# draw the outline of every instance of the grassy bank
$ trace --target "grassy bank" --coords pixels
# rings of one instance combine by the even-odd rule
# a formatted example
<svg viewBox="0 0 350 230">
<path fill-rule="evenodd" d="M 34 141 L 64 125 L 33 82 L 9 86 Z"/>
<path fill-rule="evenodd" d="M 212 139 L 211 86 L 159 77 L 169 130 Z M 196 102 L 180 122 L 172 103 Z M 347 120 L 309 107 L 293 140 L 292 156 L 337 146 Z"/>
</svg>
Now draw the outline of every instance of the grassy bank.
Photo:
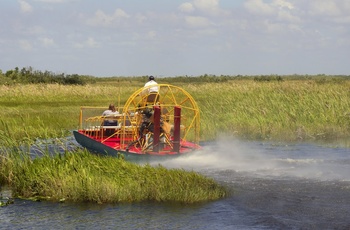
<svg viewBox="0 0 350 230">
<path fill-rule="evenodd" d="M 175 169 L 169 170 L 162 167 L 152 167 L 148 165 L 139 165 L 130 163 L 118 158 L 106 157 L 100 157 L 83 150 L 72 153 L 58 154 L 54 156 L 45 155 L 42 157 L 32 160 L 26 154 L 12 153 L 0 159 L 0 174 L 5 181 L 10 185 L 14 197 L 22 197 L 28 199 L 40 200 L 63 201 L 80 202 L 87 201 L 101 203 L 133 202 L 144 201 L 171 201 L 187 203 L 191 203 L 218 199 L 224 197 L 226 193 L 225 189 L 212 180 L 194 172 L 189 172 L 179 169 Z"/>
<path fill-rule="evenodd" d="M 201 140 L 214 140 L 218 135 L 227 134 L 234 135 L 240 138 L 264 140 L 293 141 L 300 140 L 325 140 L 330 141 L 347 138 L 350 134 L 350 97 L 349 92 L 350 80 L 340 79 L 335 80 L 313 79 L 292 79 L 280 81 L 258 81 L 251 79 L 240 79 L 216 83 L 212 82 L 204 82 L 193 84 L 175 82 L 186 89 L 196 100 L 201 110 Z M 77 128 L 79 109 L 80 105 L 95 106 L 107 106 L 110 102 L 123 105 L 132 92 L 143 85 L 140 81 L 112 80 L 108 81 L 104 80 L 94 85 L 78 86 L 46 85 L 26 85 L 0 86 L 0 130 L 10 130 L 11 135 L 16 139 L 47 136 L 54 137 L 70 135 L 69 131 Z M 168 79 L 166 83 L 172 83 Z M 158 82 L 163 83 L 161 78 Z"/>
</svg>

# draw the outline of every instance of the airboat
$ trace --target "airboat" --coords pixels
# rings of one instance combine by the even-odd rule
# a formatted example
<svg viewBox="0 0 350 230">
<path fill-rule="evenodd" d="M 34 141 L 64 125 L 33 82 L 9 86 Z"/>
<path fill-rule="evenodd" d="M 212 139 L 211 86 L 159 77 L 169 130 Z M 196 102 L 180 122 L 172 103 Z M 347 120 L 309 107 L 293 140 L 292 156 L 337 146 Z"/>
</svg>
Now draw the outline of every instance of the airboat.
<svg viewBox="0 0 350 230">
<path fill-rule="evenodd" d="M 112 116 L 100 116 L 106 107 L 92 107 L 84 106 L 80 108 L 79 125 L 79 129 L 73 132 L 76 141 L 83 147 L 95 153 L 106 155 L 122 157 L 131 160 L 148 158 L 153 157 L 161 158 L 174 157 L 191 153 L 201 148 L 199 144 L 200 124 L 200 111 L 195 101 L 191 95 L 183 89 L 174 85 L 164 84 L 158 84 L 158 92 L 148 93 L 149 89 L 154 86 L 140 88 L 129 97 L 124 106 L 118 108 L 119 114 Z M 115 125 L 105 125 L 106 119 L 115 121 Z"/>
</svg>

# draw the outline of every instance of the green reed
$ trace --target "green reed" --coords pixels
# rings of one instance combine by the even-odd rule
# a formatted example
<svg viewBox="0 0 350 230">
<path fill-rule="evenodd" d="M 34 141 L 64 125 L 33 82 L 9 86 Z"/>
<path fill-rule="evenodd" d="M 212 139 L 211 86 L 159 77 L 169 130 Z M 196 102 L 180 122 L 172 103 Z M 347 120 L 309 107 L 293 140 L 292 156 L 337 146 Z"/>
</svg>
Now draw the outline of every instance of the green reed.
<svg viewBox="0 0 350 230">
<path fill-rule="evenodd" d="M 140 86 L 118 87 L 114 85 L 106 86 L 101 85 L 97 86 L 77 86 L 45 85 L 39 84 L 37 85 L 26 85 L 0 86 L 0 130 L 9 129 L 12 136 L 17 139 L 43 137 L 41 136 L 58 137 L 67 136 L 74 129 L 78 128 L 80 106 L 86 105 L 89 106 L 107 106 L 111 103 L 118 105 L 125 102 L 130 94 Z"/>
<path fill-rule="evenodd" d="M 302 140 L 333 140 L 347 138 L 350 134 L 350 112 L 349 108 L 350 100 L 349 91 L 350 81 L 345 79 L 292 79 L 277 81 L 257 81 L 250 79 L 229 80 L 224 82 L 204 82 L 193 84 L 183 84 L 175 82 L 189 92 L 197 102 L 201 110 L 201 140 L 212 140 L 221 135 L 234 135 L 240 138 L 289 141 Z M 0 130 L 5 130 L 5 123 L 11 131 L 11 135 L 18 139 L 32 137 L 39 137 L 44 134 L 51 137 L 67 136 L 71 130 L 78 127 L 79 109 L 81 105 L 92 106 L 106 106 L 111 102 L 122 106 L 133 91 L 143 86 L 141 82 L 112 79 L 106 83 L 105 79 L 96 85 L 78 86 L 44 85 L 26 85 L 0 86 Z M 162 79 L 158 79 L 158 83 L 163 83 Z"/>
<path fill-rule="evenodd" d="M 85 150 L 79 150 L 75 152 L 67 152 L 63 154 L 55 154 L 53 157 L 48 154 L 32 159 L 24 153 L 9 154 L 8 159 L 0 161 L 0 166 L 7 166 L 6 169 L 1 168 L 0 172 L 3 177 L 10 185 L 14 197 L 38 200 L 81 202 L 87 201 L 101 203 L 133 202 L 146 201 L 170 201 L 191 203 L 218 199 L 225 196 L 227 192 L 224 187 L 220 186 L 213 180 L 194 172 L 190 172 L 180 169 L 167 169 L 161 166 L 153 167 L 149 165 L 139 165 L 131 163 L 115 157 L 105 157 L 94 155 Z"/>
<path fill-rule="evenodd" d="M 192 86 L 190 90 L 193 96 L 197 101 L 202 111 L 202 137 L 212 139 L 221 134 L 235 135 L 243 138 L 293 141 L 298 140 L 334 140 L 340 138 L 347 138 L 350 134 L 350 98 L 349 91 L 350 81 L 332 82 L 320 82 L 313 80 L 293 80 L 278 82 L 259 82 L 245 80 L 241 81 L 233 81 L 222 84 L 202 84 L 200 87 Z"/>
</svg>

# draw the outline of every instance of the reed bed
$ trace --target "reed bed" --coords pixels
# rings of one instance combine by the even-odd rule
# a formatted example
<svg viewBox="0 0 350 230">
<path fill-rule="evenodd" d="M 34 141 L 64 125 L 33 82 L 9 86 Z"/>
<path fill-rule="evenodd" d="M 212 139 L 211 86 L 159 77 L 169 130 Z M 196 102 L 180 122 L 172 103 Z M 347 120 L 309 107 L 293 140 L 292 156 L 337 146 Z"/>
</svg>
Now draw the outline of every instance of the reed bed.
<svg viewBox="0 0 350 230">
<path fill-rule="evenodd" d="M 67 151 L 63 154 L 50 155 L 47 150 L 43 150 L 44 156 L 34 159 L 23 149 L 28 149 L 38 138 L 46 139 L 71 135 L 70 131 L 78 127 L 79 106 L 106 106 L 110 103 L 123 105 L 131 93 L 143 86 L 141 82 L 116 81 L 108 83 L 104 81 L 100 84 L 80 86 L 44 85 L 22 85 L 0 86 L 0 184 L 9 184 L 15 197 L 19 197 L 65 201 L 93 201 L 98 203 L 113 202 L 130 202 L 147 200 L 164 201 L 178 201 L 188 203 L 221 198 L 226 195 L 226 190 L 212 180 L 192 172 L 188 172 L 178 169 L 168 170 L 160 166 L 155 168 L 148 165 L 135 165 L 117 158 L 97 157 L 83 150 L 79 150 L 73 153 Z M 222 135 L 234 135 L 239 138 L 280 141 L 313 140 L 332 141 L 349 138 L 350 132 L 350 81 L 342 79 L 338 81 L 310 79 L 304 80 L 294 79 L 279 81 L 255 81 L 251 79 L 240 79 L 216 83 L 212 82 L 182 85 L 196 100 L 201 110 L 201 140 L 213 140 Z"/>
<path fill-rule="evenodd" d="M 285 141 L 310 140 L 325 140 L 330 141 L 349 138 L 350 132 L 350 103 L 349 80 L 320 80 L 316 79 L 272 81 L 264 82 L 251 79 L 241 79 L 217 83 L 209 82 L 180 85 L 192 95 L 197 102 L 201 110 L 201 137 L 203 141 L 216 139 L 220 135 L 234 135 L 240 138 Z M 123 81 L 116 80 L 109 82 L 103 81 L 99 84 L 82 86 L 42 85 L 24 85 L 0 86 L 0 130 L 9 129 L 16 139 L 37 137 L 43 134 L 53 137 L 69 135 L 70 130 L 78 128 L 78 116 L 80 106 L 106 106 L 111 102 L 121 106 L 134 91 L 142 86 L 141 82 Z M 157 79 L 160 84 L 162 79 Z"/>
<path fill-rule="evenodd" d="M 140 86 L 124 87 L 114 86 L 94 86 L 90 85 L 84 86 L 66 86 L 55 84 L 34 84 L 32 85 L 26 85 L 0 86 L 0 130 L 10 130 L 11 136 L 19 140 L 28 138 L 56 137 L 60 137 L 70 135 L 71 130 L 78 128 L 79 120 L 79 114 L 80 106 L 86 105 L 93 106 L 104 106 L 108 107 L 109 103 L 121 104 L 120 101 L 125 102 L 130 94 Z"/>
<path fill-rule="evenodd" d="M 85 150 L 78 150 L 78 151 L 52 155 L 48 153 L 34 159 L 24 152 L 12 152 L 0 159 L 0 173 L 2 180 L 9 184 L 12 191 L 13 197 L 35 200 L 50 200 L 50 201 L 112 203 L 129 202 L 152 201 L 162 202 L 169 201 L 185 203 L 193 203 L 219 199 L 226 196 L 226 192 L 225 188 L 219 185 L 213 180 L 194 172 L 189 172 L 179 169 L 167 169 L 161 166 L 155 167 L 148 165 L 139 165 L 131 163 L 115 157 L 104 157 L 93 155 Z"/>
<path fill-rule="evenodd" d="M 240 81 L 231 81 L 224 84 L 203 84 L 198 87 L 193 85 L 189 89 L 199 104 L 202 111 L 202 136 L 209 139 L 214 139 L 219 135 L 223 134 L 236 135 L 237 137 L 250 139 L 283 141 L 314 140 L 333 141 L 339 139 L 345 139 L 349 137 L 350 133 L 350 81 L 320 82 L 313 80 L 294 80 L 278 82 L 260 82 L 244 80 Z"/>
</svg>

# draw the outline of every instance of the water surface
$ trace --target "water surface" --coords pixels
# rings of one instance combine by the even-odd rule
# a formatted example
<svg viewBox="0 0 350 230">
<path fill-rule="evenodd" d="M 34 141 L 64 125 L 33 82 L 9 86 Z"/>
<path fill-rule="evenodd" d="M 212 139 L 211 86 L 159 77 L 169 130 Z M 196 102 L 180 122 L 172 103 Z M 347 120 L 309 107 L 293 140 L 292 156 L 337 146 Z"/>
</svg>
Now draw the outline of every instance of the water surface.
<svg viewBox="0 0 350 230">
<path fill-rule="evenodd" d="M 78 204 L 70 203 L 36 202 L 21 200 L 15 200 L 15 204 L 0 208 L 0 229 L 350 229 L 350 148 L 328 147 L 320 145 L 303 143 L 291 144 L 260 142 L 245 142 L 234 140 L 224 140 L 206 145 L 202 151 L 194 155 L 161 162 L 150 162 L 155 165 L 161 164 L 169 168 L 181 168 L 198 172 L 214 179 L 228 188 L 233 193 L 228 197 L 221 200 L 188 205 L 175 203 L 161 203 L 149 202 L 130 204 L 107 204 L 101 205 L 89 203 Z M 2 189 L 3 198 L 10 195 L 8 190 Z"/>
</svg>

